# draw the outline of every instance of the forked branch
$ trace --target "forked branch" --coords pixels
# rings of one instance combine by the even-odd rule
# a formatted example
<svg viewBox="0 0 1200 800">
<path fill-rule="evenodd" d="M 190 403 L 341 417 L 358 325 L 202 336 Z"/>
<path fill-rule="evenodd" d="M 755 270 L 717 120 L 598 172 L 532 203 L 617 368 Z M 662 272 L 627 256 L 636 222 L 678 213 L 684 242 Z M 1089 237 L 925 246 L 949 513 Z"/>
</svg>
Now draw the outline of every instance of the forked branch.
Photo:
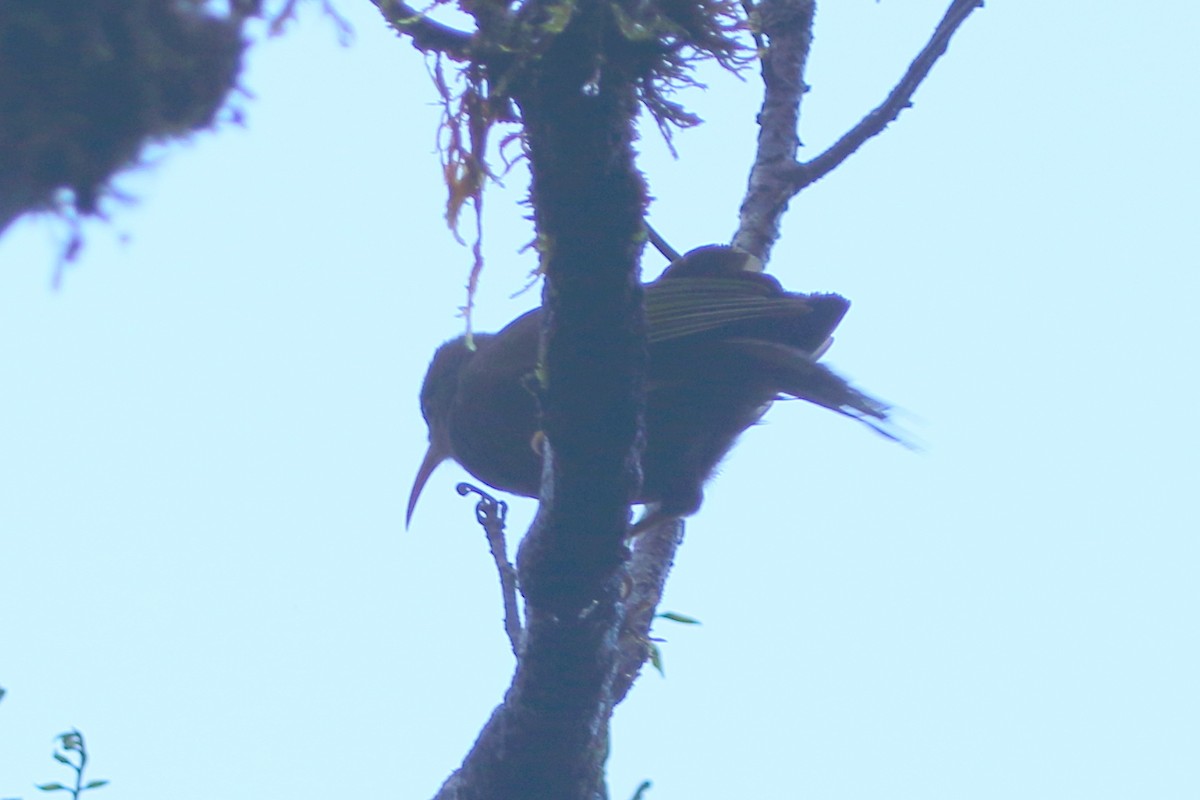
<svg viewBox="0 0 1200 800">
<path fill-rule="evenodd" d="M 914 93 L 939 58 L 945 53 L 953 35 L 973 11 L 984 6 L 983 0 L 954 0 L 929 40 L 885 100 L 823 153 L 804 163 L 794 160 L 799 141 L 795 128 L 801 95 L 806 90 L 802 73 L 811 36 L 812 0 L 764 0 L 756 10 L 762 30 L 769 42 L 763 57 L 764 95 L 758 151 L 733 244 L 766 262 L 779 233 L 779 223 L 790 199 L 811 184 L 828 174 L 871 138 L 883 131 L 911 103 Z"/>
</svg>

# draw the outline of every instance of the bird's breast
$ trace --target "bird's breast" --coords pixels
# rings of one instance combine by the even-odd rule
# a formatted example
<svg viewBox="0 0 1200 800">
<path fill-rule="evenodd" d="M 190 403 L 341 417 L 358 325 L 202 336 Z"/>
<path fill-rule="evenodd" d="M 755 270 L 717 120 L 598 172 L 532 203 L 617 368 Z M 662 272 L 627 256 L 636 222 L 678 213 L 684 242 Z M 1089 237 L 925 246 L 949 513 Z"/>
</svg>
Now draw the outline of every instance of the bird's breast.
<svg viewBox="0 0 1200 800">
<path fill-rule="evenodd" d="M 454 458 L 473 476 L 495 489 L 528 497 L 538 497 L 541 475 L 541 457 L 534 449 L 534 436 L 538 429 L 536 400 L 518 377 L 485 375 L 465 376 L 452 411 L 450 437 Z"/>
</svg>

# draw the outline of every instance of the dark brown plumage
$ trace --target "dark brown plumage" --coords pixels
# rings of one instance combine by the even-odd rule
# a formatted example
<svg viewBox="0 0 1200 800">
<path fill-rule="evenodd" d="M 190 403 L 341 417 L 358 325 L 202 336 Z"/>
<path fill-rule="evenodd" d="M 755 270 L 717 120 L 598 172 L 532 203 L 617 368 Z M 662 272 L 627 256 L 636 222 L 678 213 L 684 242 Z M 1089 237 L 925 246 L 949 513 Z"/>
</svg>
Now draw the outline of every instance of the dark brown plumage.
<svg viewBox="0 0 1200 800">
<path fill-rule="evenodd" d="M 785 396 L 803 399 L 859 420 L 890 437 L 878 424 L 887 419 L 887 406 L 857 390 L 817 362 L 850 304 L 835 294 L 802 295 L 786 292 L 772 276 L 742 270 L 746 256 L 729 248 L 712 246 L 692 251 L 669 266 L 659 279 L 645 286 L 649 357 L 641 502 L 656 505 L 655 518 L 688 516 L 700 507 L 705 482 L 742 432 L 755 423 L 774 399 Z M 535 387 L 541 311 L 537 308 L 515 320 L 497 334 L 476 335 L 474 352 L 463 337 L 444 343 L 434 355 L 420 394 L 421 409 L 429 428 L 430 446 L 412 488 L 408 508 L 409 520 L 426 480 L 440 462 L 451 457 L 485 485 L 514 494 L 537 497 L 540 485 L 541 457 L 535 449 L 539 423 Z"/>
</svg>

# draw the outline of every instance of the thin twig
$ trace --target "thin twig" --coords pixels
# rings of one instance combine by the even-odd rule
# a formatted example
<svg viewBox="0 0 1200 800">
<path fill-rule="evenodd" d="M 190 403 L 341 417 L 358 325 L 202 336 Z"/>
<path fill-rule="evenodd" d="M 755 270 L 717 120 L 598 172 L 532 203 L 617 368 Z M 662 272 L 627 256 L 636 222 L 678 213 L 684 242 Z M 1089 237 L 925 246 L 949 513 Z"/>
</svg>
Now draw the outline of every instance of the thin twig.
<svg viewBox="0 0 1200 800">
<path fill-rule="evenodd" d="M 983 0 L 954 0 L 926 45 L 913 61 L 901 80 L 893 89 L 883 103 L 873 110 L 826 151 L 807 162 L 796 165 L 793 194 L 797 193 L 810 184 L 823 177 L 839 165 L 869 139 L 883 131 L 889 123 L 897 119 L 902 110 L 911 106 L 911 98 L 934 64 L 946 51 L 953 35 L 973 11 L 984 6 Z"/>
<path fill-rule="evenodd" d="M 497 568 L 502 590 L 504 610 L 504 627 L 514 654 L 519 658 L 520 649 L 523 633 L 517 600 L 517 572 L 508 559 L 504 532 L 507 509 L 507 504 L 494 498 L 477 487 L 464 482 L 456 485 L 456 491 L 463 496 L 472 493 L 477 494 L 480 498 L 476 506 L 476 518 L 485 531 L 493 559 Z"/>
<path fill-rule="evenodd" d="M 657 249 L 660 254 L 670 262 L 674 262 L 680 258 L 681 254 L 676 250 L 646 221 L 645 225 L 650 243 Z"/>
<path fill-rule="evenodd" d="M 434 52 L 443 53 L 449 57 L 459 61 L 467 59 L 472 36 L 467 33 L 433 20 L 401 0 L 372 0 L 390 26 L 400 34 L 409 36 L 417 49 L 426 53 Z"/>
</svg>

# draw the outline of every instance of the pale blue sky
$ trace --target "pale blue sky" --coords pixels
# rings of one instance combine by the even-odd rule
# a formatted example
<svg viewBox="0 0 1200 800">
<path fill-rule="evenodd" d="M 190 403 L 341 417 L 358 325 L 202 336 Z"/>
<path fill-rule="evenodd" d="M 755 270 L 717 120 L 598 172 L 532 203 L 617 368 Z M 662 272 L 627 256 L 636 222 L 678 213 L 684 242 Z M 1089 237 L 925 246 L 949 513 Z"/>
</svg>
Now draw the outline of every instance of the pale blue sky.
<svg viewBox="0 0 1200 800">
<path fill-rule="evenodd" d="M 995 0 L 972 17 L 898 123 L 794 203 L 770 269 L 791 289 L 840 291 L 855 302 L 827 361 L 900 409 L 926 450 L 915 455 L 827 412 L 783 403 L 735 449 L 689 527 L 664 606 L 702 619 L 702 627 L 661 626 L 668 679 L 646 674 L 616 714 L 609 786 L 617 800 L 652 779 L 650 798 L 1163 798 L 1200 798 L 1200 643 L 1198 637 L 1200 422 L 1195 414 L 1200 170 L 1195 147 L 1198 12 L 1193 4 L 1058 4 Z M 31 783 L 65 777 L 49 757 L 54 735 L 77 725 L 89 738 L 102 798 L 430 797 L 466 751 L 512 674 L 493 569 L 454 468 L 436 474 L 407 533 L 403 503 L 426 442 L 415 395 L 432 349 L 457 332 L 469 254 L 443 228 L 433 91 L 418 53 L 381 27 L 368 3 L 339 3 L 358 31 L 346 50 L 318 14 L 250 56 L 246 124 L 167 151 L 155 169 L 124 184 L 141 201 L 89 230 L 88 247 L 57 293 L 49 288 L 57 244 L 51 225 L 23 222 L 0 242 L 0 686 L 0 797 L 37 797 Z M 752 149 L 758 84 L 709 72 L 710 91 L 684 97 L 710 124 L 677 137 L 681 160 L 671 163 L 651 125 L 642 129 L 654 224 L 681 249 L 730 238 Z M 947 0 L 821 5 L 801 135 L 814 155 L 881 99 L 938 20 Z M 517 172 L 487 198 L 486 268 L 475 325 L 490 331 L 536 302 L 537 290 L 511 300 L 533 265 L 520 201 L 526 178 Z M 533 503 L 514 501 L 514 539 Z"/>
</svg>

